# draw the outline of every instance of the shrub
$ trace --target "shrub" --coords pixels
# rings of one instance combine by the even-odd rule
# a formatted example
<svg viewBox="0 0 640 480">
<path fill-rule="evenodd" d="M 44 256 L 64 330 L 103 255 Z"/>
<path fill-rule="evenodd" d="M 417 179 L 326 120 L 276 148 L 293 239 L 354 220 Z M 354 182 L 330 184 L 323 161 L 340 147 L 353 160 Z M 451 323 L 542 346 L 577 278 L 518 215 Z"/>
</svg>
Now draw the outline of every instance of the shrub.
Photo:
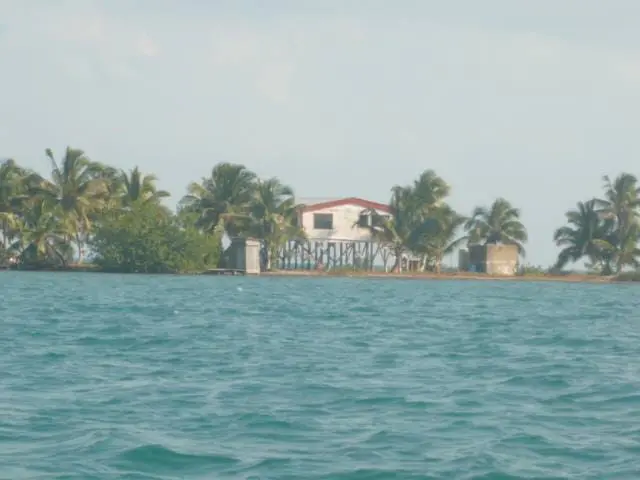
<svg viewBox="0 0 640 480">
<path fill-rule="evenodd" d="M 550 274 L 550 269 L 535 265 L 525 264 L 526 265 L 521 265 L 517 271 L 517 275 L 524 276 L 542 276 Z"/>
<path fill-rule="evenodd" d="M 111 213 L 96 226 L 90 245 L 94 253 L 94 263 L 104 271 L 131 273 L 173 273 L 194 272 L 217 266 L 221 251 L 220 237 L 204 234 L 192 227 L 185 227 L 165 208 L 152 203 L 137 204 L 124 211 Z"/>
<path fill-rule="evenodd" d="M 616 281 L 623 281 L 636 282 L 640 281 L 640 271 L 636 270 L 637 271 L 633 271 L 623 272 L 617 275 L 614 279 Z"/>
</svg>

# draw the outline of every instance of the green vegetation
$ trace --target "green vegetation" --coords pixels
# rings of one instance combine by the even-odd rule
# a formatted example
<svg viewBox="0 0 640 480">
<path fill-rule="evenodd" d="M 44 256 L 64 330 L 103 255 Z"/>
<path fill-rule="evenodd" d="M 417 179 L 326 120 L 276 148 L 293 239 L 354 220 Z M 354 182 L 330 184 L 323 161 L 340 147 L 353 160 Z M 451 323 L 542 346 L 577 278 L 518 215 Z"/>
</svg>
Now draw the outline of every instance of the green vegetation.
<svg viewBox="0 0 640 480">
<path fill-rule="evenodd" d="M 191 225 L 187 226 L 182 225 L 179 218 L 167 210 L 151 202 L 143 203 L 134 202 L 131 207 L 110 212 L 103 217 L 95 226 L 90 241 L 91 248 L 95 253 L 94 263 L 103 270 L 130 273 L 163 273 L 200 271 L 210 268 L 216 267 L 221 253 L 221 243 L 220 236 L 203 233 Z"/>
<path fill-rule="evenodd" d="M 264 266 L 270 270 L 278 251 L 288 240 L 304 240 L 305 234 L 298 222 L 299 208 L 292 189 L 275 178 L 262 179 L 242 165 L 226 163 L 215 164 L 210 175 L 188 186 L 187 193 L 180 201 L 176 212 L 172 212 L 161 204 L 169 194 L 155 187 L 156 176 L 143 174 L 137 167 L 128 173 L 91 160 L 83 151 L 68 147 L 59 160 L 49 148 L 44 152 L 51 166 L 51 173 L 48 178 L 8 160 L 0 165 L 0 264 L 14 264 L 18 268 L 65 268 L 81 262 L 90 253 L 93 265 L 103 271 L 159 273 L 199 271 L 217 266 L 222 257 L 221 236 L 251 236 L 262 241 Z M 421 271 L 441 272 L 442 258 L 460 245 L 479 243 L 516 243 L 522 251 L 527 238 L 518 210 L 501 198 L 488 208 L 477 208 L 471 217 L 462 216 L 446 203 L 450 190 L 449 184 L 428 169 L 410 185 L 393 187 L 389 204 L 392 214 L 384 217 L 375 211 L 364 211 L 359 226 L 369 229 L 377 241 L 392 249 L 397 256 L 395 271 L 403 270 L 401 257 L 408 255 L 419 259 Z M 467 233 L 458 237 L 460 228 Z"/>
<path fill-rule="evenodd" d="M 13 264 L 20 269 L 67 268 L 70 264 L 82 262 L 87 249 L 93 253 L 93 263 L 104 271 L 134 272 L 180 272 L 200 270 L 217 265 L 220 254 L 220 235 L 212 235 L 199 230 L 193 225 L 185 225 L 186 214 L 174 214 L 161 204 L 161 199 L 167 197 L 169 193 L 155 189 L 155 176 L 144 176 L 137 168 L 128 173 L 92 161 L 80 150 L 67 148 L 63 157 L 58 162 L 50 150 L 45 151 L 53 170 L 49 179 L 21 167 L 11 159 L 0 164 L 0 232 L 2 236 L 0 251 L 0 264 Z"/>
<path fill-rule="evenodd" d="M 393 187 L 390 204 L 391 216 L 380 215 L 374 210 L 365 211 L 358 223 L 360 227 L 367 228 L 378 241 L 389 246 L 394 251 L 396 262 L 391 271 L 402 271 L 402 256 L 411 255 L 419 260 L 419 270 L 441 273 L 443 256 L 450 253 L 460 246 L 472 244 L 516 244 L 524 254 L 523 244 L 527 241 L 526 230 L 520 220 L 520 212 L 505 199 L 499 198 L 489 208 L 481 207 L 476 208 L 471 217 L 467 218 L 454 210 L 445 201 L 450 192 L 450 186 L 432 170 L 427 170 L 411 185 Z M 465 235 L 457 237 L 460 227 L 464 227 Z"/>
<path fill-rule="evenodd" d="M 92 264 L 103 271 L 160 273 L 200 271 L 217 266 L 223 256 L 221 243 L 223 235 L 254 237 L 262 241 L 264 266 L 271 270 L 279 250 L 288 240 L 304 240 L 305 234 L 298 222 L 299 207 L 292 189 L 275 178 L 262 179 L 242 165 L 227 163 L 215 164 L 209 176 L 189 185 L 175 213 L 161 203 L 170 193 L 156 189 L 156 176 L 142 173 L 137 167 L 127 172 L 91 160 L 83 151 L 68 147 L 59 158 L 48 148 L 44 154 L 51 167 L 51 173 L 45 177 L 9 159 L 0 164 L 0 264 L 26 269 L 67 268 L 89 256 Z M 410 184 L 393 186 L 389 202 L 390 215 L 381 215 L 375 210 L 364 210 L 357 225 L 370 231 L 375 240 L 392 250 L 396 259 L 392 271 L 400 271 L 406 267 L 401 258 L 410 259 L 422 271 L 441 272 L 443 257 L 461 246 L 498 243 L 516 245 L 524 257 L 527 234 L 518 209 L 501 197 L 486 207 L 477 207 L 468 217 L 455 211 L 447 202 L 451 189 L 449 185 L 432 170 L 427 170 Z M 605 176 L 603 197 L 580 202 L 575 209 L 567 212 L 567 224 L 555 231 L 554 240 L 561 250 L 555 265 L 549 269 L 525 265 L 519 268 L 519 275 L 539 275 L 558 274 L 571 262 L 586 260 L 592 273 L 635 279 L 638 275 L 622 271 L 640 266 L 640 187 L 634 175 L 623 173 L 613 180 Z"/>
<path fill-rule="evenodd" d="M 217 266 L 222 255 L 222 234 L 253 236 L 263 241 L 267 266 L 285 240 L 304 236 L 297 224 L 297 208 L 292 189 L 275 179 L 262 180 L 243 166 L 226 163 L 215 165 L 210 176 L 190 185 L 176 212 L 172 212 L 161 204 L 169 193 L 156 189 L 156 176 L 143 174 L 137 167 L 127 172 L 93 161 L 81 150 L 67 148 L 62 158 L 57 160 L 53 152 L 47 149 L 45 154 L 51 166 L 51 175 L 47 177 L 22 167 L 12 160 L 3 161 L 0 169 L 0 265 L 12 265 L 22 269 L 65 268 L 82 262 L 87 253 L 92 254 L 91 263 L 103 271 L 154 273 L 196 272 Z"/>
<path fill-rule="evenodd" d="M 636 177 L 628 173 L 623 173 L 612 181 L 608 176 L 603 177 L 604 185 L 604 195 L 600 198 L 594 198 L 587 201 L 578 203 L 576 208 L 566 213 L 567 225 L 560 228 L 555 232 L 554 239 L 557 245 L 562 248 L 554 269 L 561 270 L 567 263 L 586 259 L 590 270 L 602 275 L 620 274 L 625 267 L 638 268 L 640 253 L 638 246 L 640 235 L 639 209 L 640 205 L 640 188 Z"/>
<path fill-rule="evenodd" d="M 554 273 L 550 269 L 542 267 L 543 266 L 526 264 L 521 266 L 516 273 L 519 276 L 545 276 Z"/>
<path fill-rule="evenodd" d="M 623 272 L 615 276 L 615 280 L 621 282 L 636 282 L 640 281 L 640 271 L 631 271 L 627 272 Z"/>
</svg>

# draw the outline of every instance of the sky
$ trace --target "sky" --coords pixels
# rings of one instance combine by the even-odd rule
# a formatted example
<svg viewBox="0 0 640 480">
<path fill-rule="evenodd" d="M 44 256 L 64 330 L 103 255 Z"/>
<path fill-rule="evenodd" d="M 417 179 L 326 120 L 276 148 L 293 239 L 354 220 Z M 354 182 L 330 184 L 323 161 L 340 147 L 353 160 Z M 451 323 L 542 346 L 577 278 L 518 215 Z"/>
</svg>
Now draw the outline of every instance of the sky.
<svg viewBox="0 0 640 480">
<path fill-rule="evenodd" d="M 386 202 L 392 185 L 411 183 L 424 169 L 433 169 L 452 186 L 451 204 L 465 214 L 502 196 L 520 209 L 529 234 L 526 262 L 549 266 L 559 251 L 552 241 L 553 231 L 564 223 L 564 212 L 601 192 L 603 174 L 638 173 L 640 97 L 640 3 L 636 0 L 539 0 L 531 3 L 508 0 L 395 0 L 271 0 L 267 3 L 247 0 L 0 0 L 0 157 L 12 157 L 24 165 L 48 174 L 45 147 L 60 155 L 68 145 L 83 149 L 92 159 L 130 170 L 135 166 L 159 176 L 159 187 L 171 191 L 174 204 L 184 193 L 188 183 L 208 175 L 216 162 L 240 162 L 264 177 L 276 176 L 293 187 L 300 197 L 359 197 Z"/>
</svg>

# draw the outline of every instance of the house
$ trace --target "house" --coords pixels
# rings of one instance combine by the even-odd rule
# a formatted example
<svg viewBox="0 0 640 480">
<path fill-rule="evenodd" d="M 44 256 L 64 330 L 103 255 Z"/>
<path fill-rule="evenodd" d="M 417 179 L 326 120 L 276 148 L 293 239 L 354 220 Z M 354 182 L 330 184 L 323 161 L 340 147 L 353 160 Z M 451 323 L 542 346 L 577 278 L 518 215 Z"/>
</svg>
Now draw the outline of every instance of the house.
<svg viewBox="0 0 640 480">
<path fill-rule="evenodd" d="M 388 205 L 355 197 L 309 203 L 305 203 L 300 213 L 300 222 L 309 239 L 321 241 L 343 241 L 347 242 L 372 240 L 370 230 L 356 226 L 364 210 L 372 210 L 381 215 L 390 215 L 390 210 Z"/>
<path fill-rule="evenodd" d="M 389 205 L 354 197 L 340 199 L 305 201 L 301 201 L 302 206 L 299 211 L 299 221 L 307 237 L 304 241 L 292 240 L 286 243 L 279 254 L 278 264 L 279 268 L 294 269 L 300 268 L 313 269 L 326 269 L 348 267 L 371 269 L 380 261 L 384 267 L 389 262 L 390 252 L 373 239 L 370 230 L 358 226 L 363 215 L 372 210 L 381 215 L 391 215 Z"/>
</svg>

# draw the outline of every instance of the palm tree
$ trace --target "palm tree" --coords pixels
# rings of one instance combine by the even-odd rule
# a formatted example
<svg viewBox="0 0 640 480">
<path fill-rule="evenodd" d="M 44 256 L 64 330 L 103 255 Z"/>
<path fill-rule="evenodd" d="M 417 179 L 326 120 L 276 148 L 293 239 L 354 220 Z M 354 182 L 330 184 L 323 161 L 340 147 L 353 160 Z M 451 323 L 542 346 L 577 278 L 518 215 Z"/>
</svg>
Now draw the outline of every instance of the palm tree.
<svg viewBox="0 0 640 480">
<path fill-rule="evenodd" d="M 599 207 L 598 212 L 605 218 L 616 220 L 616 228 L 621 231 L 630 227 L 632 223 L 637 222 L 638 212 L 638 207 L 640 207 L 640 190 L 637 179 L 634 175 L 627 173 L 622 173 L 612 181 L 609 176 L 603 176 L 605 194 L 603 199 L 595 199 L 595 205 Z"/>
<path fill-rule="evenodd" d="M 448 205 L 444 205 L 432 212 L 432 218 L 436 220 L 437 224 L 434 228 L 416 242 L 414 249 L 416 252 L 423 253 L 425 261 L 422 269 L 430 269 L 437 273 L 441 272 L 442 263 L 444 256 L 450 254 L 458 248 L 467 240 L 466 237 L 458 237 L 460 228 L 466 223 L 467 218 L 459 214 Z"/>
<path fill-rule="evenodd" d="M 181 206 L 189 212 L 194 212 L 198 214 L 197 227 L 207 232 L 224 231 L 230 236 L 238 235 L 247 228 L 249 207 L 253 199 L 256 185 L 256 175 L 243 165 L 227 163 L 219 163 L 213 169 L 210 177 L 202 179 L 202 183 L 191 183 L 188 188 L 188 194 L 181 201 Z"/>
<path fill-rule="evenodd" d="M 566 213 L 567 225 L 559 228 L 554 234 L 554 240 L 557 246 L 562 247 L 554 268 L 561 270 L 567 263 L 577 261 L 584 257 L 588 258 L 591 263 L 595 265 L 607 260 L 607 253 L 614 249 L 611 236 L 611 220 L 604 220 L 598 211 L 596 199 L 585 202 L 578 202 L 577 208 Z M 611 270 L 608 266 L 604 270 Z"/>
<path fill-rule="evenodd" d="M 24 182 L 26 172 L 17 165 L 15 161 L 11 159 L 6 159 L 0 166 L 0 232 L 3 238 L 3 247 L 5 252 L 8 249 L 9 243 L 17 224 L 20 204 L 23 198 Z"/>
<path fill-rule="evenodd" d="M 467 235 L 468 243 L 473 244 L 507 244 L 516 245 L 520 254 L 524 255 L 524 245 L 528 238 L 526 229 L 520 220 L 520 211 L 503 198 L 497 198 L 488 209 L 484 207 L 476 207 L 471 217 L 464 225 Z"/>
<path fill-rule="evenodd" d="M 450 186 L 432 170 L 426 170 L 415 180 L 411 189 L 411 194 L 412 200 L 415 204 L 418 210 L 422 210 L 424 214 L 428 214 L 431 210 L 439 205 L 450 193 Z"/>
<path fill-rule="evenodd" d="M 610 231 L 609 241 L 610 245 L 606 250 L 608 254 L 609 261 L 606 265 L 605 271 L 611 270 L 611 263 L 615 263 L 615 269 L 618 273 L 625 265 L 636 266 L 638 253 L 637 245 L 639 228 L 638 210 L 640 206 L 640 189 L 637 178 L 633 175 L 628 173 L 622 173 L 612 181 L 608 176 L 603 176 L 604 186 L 604 198 L 595 200 L 595 204 L 598 208 L 598 215 L 607 220 Z"/>
<path fill-rule="evenodd" d="M 640 225 L 636 220 L 627 227 L 621 231 L 612 232 L 611 236 L 613 247 L 609 252 L 615 265 L 615 272 L 619 274 L 625 266 L 630 266 L 636 269 L 640 266 L 640 250 L 638 247 L 638 242 L 640 239 Z"/>
<path fill-rule="evenodd" d="M 23 263 L 37 264 L 56 263 L 66 266 L 72 254 L 71 247 L 68 240 L 73 232 L 74 225 L 65 223 L 60 205 L 53 206 L 44 199 L 39 199 L 32 203 L 19 222 L 18 229 L 18 239 L 10 248 L 18 254 Z"/>
<path fill-rule="evenodd" d="M 391 215 L 382 215 L 373 209 L 366 209 L 361 214 L 357 226 L 368 230 L 375 241 L 391 249 L 395 258 L 394 271 L 402 271 L 402 257 L 409 252 L 418 253 L 417 250 L 426 251 L 425 244 L 425 239 L 436 236 L 441 229 L 441 225 L 434 213 L 439 207 L 444 197 L 449 191 L 449 186 L 432 171 L 428 170 L 422 174 L 412 186 L 393 186 L 389 208 Z"/>
<path fill-rule="evenodd" d="M 170 196 L 169 192 L 162 190 L 157 190 L 155 184 L 157 177 L 152 174 L 143 175 L 137 166 L 128 174 L 122 170 L 120 176 L 121 194 L 120 198 L 123 206 L 128 207 L 137 202 L 150 202 L 157 203 L 162 199 Z"/>
<path fill-rule="evenodd" d="M 102 207 L 108 199 L 108 188 L 102 165 L 91 161 L 81 150 L 68 147 L 60 163 L 56 161 L 51 150 L 47 148 L 45 152 L 52 165 L 51 181 L 43 180 L 34 193 L 42 196 L 45 200 L 53 205 L 58 205 L 65 222 L 71 225 L 72 229 L 69 233 L 75 240 L 78 247 L 79 261 L 82 260 L 84 243 L 91 229 L 91 215 Z"/>
<path fill-rule="evenodd" d="M 258 181 L 256 185 L 255 194 L 249 206 L 249 211 L 252 221 L 250 232 L 251 235 L 262 240 L 266 259 L 266 269 L 271 271 L 272 259 L 276 256 L 278 251 L 288 239 L 302 238 L 304 233 L 298 222 L 298 214 L 300 206 L 296 204 L 293 191 L 289 186 L 284 185 L 276 178 L 272 178 L 265 181 Z"/>
<path fill-rule="evenodd" d="M 92 223 L 100 220 L 102 215 L 106 212 L 119 209 L 121 206 L 121 199 L 123 187 L 123 182 L 122 175 L 123 171 L 112 166 L 104 165 L 94 162 L 95 178 L 100 179 L 104 182 L 105 192 L 104 199 L 99 207 L 94 210 L 91 215 Z"/>
</svg>

